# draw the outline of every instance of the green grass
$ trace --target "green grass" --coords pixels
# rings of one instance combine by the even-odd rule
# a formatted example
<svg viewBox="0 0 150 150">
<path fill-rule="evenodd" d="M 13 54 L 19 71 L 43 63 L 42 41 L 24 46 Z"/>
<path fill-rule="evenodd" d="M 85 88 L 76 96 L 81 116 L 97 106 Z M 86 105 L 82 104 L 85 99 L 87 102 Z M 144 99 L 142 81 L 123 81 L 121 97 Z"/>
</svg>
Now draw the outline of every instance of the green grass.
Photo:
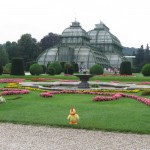
<svg viewBox="0 0 150 150">
<path fill-rule="evenodd" d="M 31 124 L 51 126 L 78 128 L 94 130 L 116 131 L 119 132 L 128 132 L 144 134 L 150 134 L 150 107 L 143 104 L 133 99 L 123 98 L 119 100 L 106 102 L 93 102 L 92 99 L 95 95 L 71 94 L 58 94 L 51 98 L 46 98 L 40 97 L 38 92 L 31 91 L 31 93 L 26 95 L 22 95 L 22 98 L 15 100 L 10 100 L 11 98 L 18 97 L 14 95 L 12 96 L 5 96 L 7 102 L 0 105 L 0 122 L 8 122 L 24 124 Z M 79 124 L 77 125 L 69 125 L 67 119 L 66 119 L 69 114 L 69 110 L 72 106 L 76 108 L 77 113 L 80 117 Z"/>
<path fill-rule="evenodd" d="M 31 91 L 30 94 L 25 95 L 21 95 L 21 99 L 11 100 L 15 97 L 19 97 L 17 95 L 9 96 L 4 96 L 8 102 L 0 104 L 0 122 L 9 122 L 23 124 L 41 125 L 52 126 L 76 128 L 95 130 L 113 131 L 120 132 L 128 132 L 144 134 L 150 134 L 150 107 L 135 100 L 127 98 L 121 98 L 120 100 L 105 102 L 93 102 L 92 99 L 95 95 L 69 94 L 58 94 L 51 98 L 44 98 L 39 96 L 40 92 Z M 96 76 L 91 78 L 91 82 L 96 80 L 108 82 L 110 81 L 131 82 L 137 82 L 150 81 L 150 77 L 144 77 L 140 74 L 136 74 L 136 77 L 130 76 L 132 77 L 104 76 Z M 2 75 L 1 78 L 23 78 L 27 79 L 36 78 L 42 78 L 40 77 L 50 78 L 70 80 L 79 80 L 76 76 L 62 76 L 64 75 L 51 76 L 47 75 L 43 76 L 18 76 Z M 69 125 L 67 119 L 66 119 L 69 114 L 69 110 L 72 106 L 76 108 L 77 113 L 80 117 L 79 124 L 77 125 Z M 4 87 L 7 83 L 1 83 L 0 88 Z M 135 94 L 140 96 L 140 93 Z"/>
<path fill-rule="evenodd" d="M 90 81 L 95 81 L 97 80 L 106 82 L 113 81 L 128 82 L 137 82 L 150 81 L 150 77 L 144 77 L 142 74 L 138 73 L 137 74 L 133 74 L 133 76 L 113 76 L 115 75 L 111 76 L 100 76 L 98 75 L 91 78 L 90 77 Z M 57 75 L 53 76 L 47 75 L 31 76 L 33 75 L 19 76 L 5 75 L 1 75 L 1 78 L 23 78 L 27 79 L 36 78 L 52 78 L 57 79 L 72 80 L 80 80 L 75 76 L 69 75 L 71 76 Z"/>
</svg>

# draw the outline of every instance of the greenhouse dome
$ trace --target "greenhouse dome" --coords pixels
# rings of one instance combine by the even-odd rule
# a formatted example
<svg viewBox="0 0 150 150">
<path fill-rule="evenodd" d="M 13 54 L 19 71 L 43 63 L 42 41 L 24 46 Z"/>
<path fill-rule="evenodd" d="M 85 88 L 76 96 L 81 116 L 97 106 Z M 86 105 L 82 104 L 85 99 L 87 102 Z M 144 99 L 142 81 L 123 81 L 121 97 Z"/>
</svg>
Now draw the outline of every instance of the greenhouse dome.
<svg viewBox="0 0 150 150">
<path fill-rule="evenodd" d="M 53 47 L 46 49 L 42 54 L 41 53 L 37 59 L 37 62 L 42 65 L 46 65 L 50 62 L 58 61 L 59 62 L 72 62 L 77 63 L 79 67 L 82 67 L 88 69 L 95 64 L 99 64 L 103 66 L 105 68 L 107 68 L 111 66 L 118 67 L 118 64 L 121 63 L 122 59 L 120 59 L 122 47 L 120 41 L 114 35 L 109 32 L 109 28 L 107 27 L 103 24 L 102 23 L 97 25 L 95 29 L 88 32 L 87 32 L 81 27 L 79 22 L 75 21 L 71 23 L 71 25 L 62 32 L 61 38 L 61 42 L 57 45 Z"/>
<path fill-rule="evenodd" d="M 115 36 L 110 32 L 108 27 L 102 22 L 98 23 L 100 24 L 96 24 L 94 29 L 88 32 L 89 35 L 91 39 L 90 42 L 90 44 L 96 47 L 98 47 L 101 52 L 104 53 L 104 54 L 108 59 L 112 67 L 116 67 L 119 68 L 121 62 L 125 60 L 126 60 L 123 55 L 122 52 L 122 47 L 121 43 L 117 37 Z"/>
</svg>

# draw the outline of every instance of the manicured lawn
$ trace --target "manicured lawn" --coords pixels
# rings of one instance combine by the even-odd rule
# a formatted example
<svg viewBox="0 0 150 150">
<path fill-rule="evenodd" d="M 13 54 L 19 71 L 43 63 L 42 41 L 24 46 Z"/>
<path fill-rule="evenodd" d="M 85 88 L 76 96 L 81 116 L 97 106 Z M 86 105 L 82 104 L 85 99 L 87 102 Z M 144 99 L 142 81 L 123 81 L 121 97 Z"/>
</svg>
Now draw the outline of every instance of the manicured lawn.
<svg viewBox="0 0 150 150">
<path fill-rule="evenodd" d="M 7 103 L 0 104 L 0 122 L 9 122 L 25 124 L 33 124 L 51 126 L 78 128 L 102 130 L 110 131 L 129 132 L 145 134 L 150 134 L 150 107 L 144 104 L 132 99 L 126 98 L 122 98 L 119 100 L 104 102 L 93 102 L 92 99 L 95 95 L 75 94 L 59 94 L 55 95 L 51 98 L 44 98 L 39 96 L 39 92 L 32 91 L 26 95 L 21 95 L 21 99 L 11 100 L 11 98 L 18 97 L 14 95 L 12 96 L 3 96 L 7 99 Z M 80 116 L 79 125 L 69 125 L 67 119 L 66 119 L 69 114 L 70 107 L 75 107 L 78 115 Z"/>
<path fill-rule="evenodd" d="M 113 74 L 111 75 L 107 74 L 109 75 L 104 74 L 103 76 L 98 75 L 91 78 L 90 77 L 90 81 L 97 81 L 95 80 L 108 82 L 112 81 L 127 82 L 137 82 L 150 81 L 150 77 L 144 77 L 142 74 L 138 73 L 136 74 L 131 75 L 133 76 L 125 76 L 113 75 Z M 67 76 L 61 75 L 57 75 L 53 76 L 47 75 L 31 76 L 32 75 L 20 76 L 5 75 L 1 75 L 1 78 L 23 78 L 27 79 L 38 78 L 52 78 L 56 79 L 69 80 L 80 80 L 75 76 L 71 75 Z"/>
</svg>

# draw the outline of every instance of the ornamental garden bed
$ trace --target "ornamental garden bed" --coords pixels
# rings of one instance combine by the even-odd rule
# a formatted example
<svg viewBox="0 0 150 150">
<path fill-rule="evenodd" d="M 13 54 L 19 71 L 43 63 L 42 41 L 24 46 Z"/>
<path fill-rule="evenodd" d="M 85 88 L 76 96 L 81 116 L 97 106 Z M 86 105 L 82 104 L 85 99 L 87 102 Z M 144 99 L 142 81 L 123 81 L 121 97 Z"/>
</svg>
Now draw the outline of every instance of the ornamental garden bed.
<svg viewBox="0 0 150 150">
<path fill-rule="evenodd" d="M 114 90 L 92 91 L 83 91 L 85 90 L 77 91 L 70 91 L 52 92 L 35 88 L 27 87 L 19 87 L 17 83 L 10 83 L 8 84 L 4 83 L 0 85 L 1 89 L 1 93 L 9 93 L 8 95 L 3 94 L 3 96 L 6 100 L 6 102 L 0 104 L 0 122 L 8 122 L 26 124 L 32 124 L 52 126 L 66 127 L 87 129 L 96 130 L 127 132 L 137 133 L 144 134 L 150 134 L 150 130 L 149 126 L 150 122 L 149 116 L 150 112 L 149 100 L 150 96 L 141 96 L 141 90 L 126 90 L 118 92 Z M 69 112 L 70 107 L 75 107 L 78 114 L 80 118 L 78 125 L 69 125 L 67 119 Z M 14 98 L 20 96 L 19 100 Z"/>
</svg>

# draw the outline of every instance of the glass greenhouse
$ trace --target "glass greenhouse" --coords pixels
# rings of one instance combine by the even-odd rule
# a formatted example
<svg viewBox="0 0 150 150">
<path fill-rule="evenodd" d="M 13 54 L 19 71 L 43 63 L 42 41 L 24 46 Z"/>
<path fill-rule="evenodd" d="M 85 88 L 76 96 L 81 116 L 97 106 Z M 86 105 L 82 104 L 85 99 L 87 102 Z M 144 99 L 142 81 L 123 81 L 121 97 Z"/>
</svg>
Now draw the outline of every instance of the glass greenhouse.
<svg viewBox="0 0 150 150">
<path fill-rule="evenodd" d="M 98 47 L 100 51 L 102 51 L 109 61 L 111 66 L 111 67 L 115 67 L 119 68 L 120 64 L 124 59 L 125 61 L 125 59 L 122 53 L 122 47 L 121 43 L 117 37 L 115 36 L 110 32 L 108 27 L 102 22 L 98 23 L 100 24 L 96 24 L 94 29 L 88 32 L 89 35 L 91 39 L 90 42 L 91 45 Z"/>
<path fill-rule="evenodd" d="M 99 64 L 103 66 L 104 68 L 113 67 L 118 67 L 120 64 L 123 58 L 122 51 L 122 47 L 120 42 L 114 35 L 109 32 L 109 28 L 107 27 L 102 23 L 98 24 L 95 29 L 88 32 L 87 32 L 81 27 L 79 22 L 75 21 L 76 22 L 72 22 L 72 25 L 63 31 L 61 36 L 61 40 L 60 44 L 45 50 L 37 59 L 38 64 L 47 65 L 49 61 L 50 62 L 58 61 L 59 62 L 72 62 L 77 63 L 81 68 L 81 66 L 86 69 L 88 69 L 95 64 Z"/>
</svg>

